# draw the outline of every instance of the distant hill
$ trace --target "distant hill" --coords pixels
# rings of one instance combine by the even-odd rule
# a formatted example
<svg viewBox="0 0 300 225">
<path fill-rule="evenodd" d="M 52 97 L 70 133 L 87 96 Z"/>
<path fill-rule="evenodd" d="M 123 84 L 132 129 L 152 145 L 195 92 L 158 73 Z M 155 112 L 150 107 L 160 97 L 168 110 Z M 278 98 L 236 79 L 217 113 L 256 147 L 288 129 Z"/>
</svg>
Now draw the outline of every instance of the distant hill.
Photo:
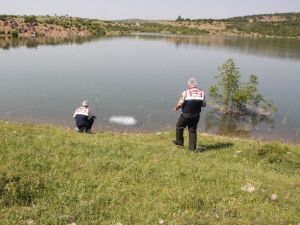
<svg viewBox="0 0 300 225">
<path fill-rule="evenodd" d="M 260 37 L 293 37 L 300 38 L 300 12 L 294 13 L 281 13 L 244 16 L 225 19 L 194 19 L 178 17 L 176 20 L 146 20 L 133 18 L 129 19 L 109 21 L 104 21 L 100 20 L 75 17 L 61 16 L 28 16 L 0 15 L 0 36 L 11 37 L 34 37 L 39 36 L 55 38 L 58 37 L 83 37 L 96 36 L 119 35 L 127 34 L 132 32 L 155 33 L 190 35 L 211 34 L 230 35 Z"/>
<path fill-rule="evenodd" d="M 270 14 L 250 15 L 246 16 L 236 17 L 225 19 L 197 19 L 183 18 L 179 17 L 174 21 L 166 23 L 173 24 L 173 26 L 178 26 L 185 27 L 196 28 L 209 31 L 211 34 L 215 33 L 232 35 L 255 36 L 282 37 L 300 37 L 300 12 L 293 13 L 280 13 Z"/>
<path fill-rule="evenodd" d="M 295 21 L 300 20 L 300 12 L 295 12 L 291 13 L 283 13 L 265 14 L 251 15 L 236 17 L 225 19 L 225 21 L 240 21 L 244 20 L 245 22 L 249 22 L 254 20 L 258 21 L 267 22 L 274 21 L 272 22 L 285 21 Z"/>
<path fill-rule="evenodd" d="M 151 20 L 141 19 L 133 18 L 129 18 L 129 19 L 113 20 L 111 20 L 111 22 L 115 22 L 118 23 L 120 22 L 123 23 L 121 22 L 126 23 L 138 23 L 153 22 L 159 22 L 159 20 Z"/>
</svg>

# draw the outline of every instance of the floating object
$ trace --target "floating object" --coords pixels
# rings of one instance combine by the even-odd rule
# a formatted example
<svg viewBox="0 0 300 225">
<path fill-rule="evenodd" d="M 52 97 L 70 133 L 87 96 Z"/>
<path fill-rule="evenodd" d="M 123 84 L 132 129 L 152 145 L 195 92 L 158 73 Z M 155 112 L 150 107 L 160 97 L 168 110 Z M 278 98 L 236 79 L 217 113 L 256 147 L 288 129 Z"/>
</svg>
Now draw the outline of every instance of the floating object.
<svg viewBox="0 0 300 225">
<path fill-rule="evenodd" d="M 131 126 L 136 124 L 138 122 L 135 119 L 135 118 L 127 116 L 112 116 L 111 118 L 110 116 L 109 122 L 114 123 L 116 123 L 122 125 Z"/>
</svg>

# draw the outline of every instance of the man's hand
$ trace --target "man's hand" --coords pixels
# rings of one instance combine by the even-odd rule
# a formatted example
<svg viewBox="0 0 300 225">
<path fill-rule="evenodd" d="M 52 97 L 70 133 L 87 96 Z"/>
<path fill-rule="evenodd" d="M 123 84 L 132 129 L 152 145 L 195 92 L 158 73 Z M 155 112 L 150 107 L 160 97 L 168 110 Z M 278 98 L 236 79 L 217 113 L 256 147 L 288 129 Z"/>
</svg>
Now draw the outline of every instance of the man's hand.
<svg viewBox="0 0 300 225">
<path fill-rule="evenodd" d="M 183 105 L 184 104 L 180 102 L 178 103 L 177 104 L 173 109 L 174 113 L 175 112 L 179 109 L 182 108 Z"/>
</svg>

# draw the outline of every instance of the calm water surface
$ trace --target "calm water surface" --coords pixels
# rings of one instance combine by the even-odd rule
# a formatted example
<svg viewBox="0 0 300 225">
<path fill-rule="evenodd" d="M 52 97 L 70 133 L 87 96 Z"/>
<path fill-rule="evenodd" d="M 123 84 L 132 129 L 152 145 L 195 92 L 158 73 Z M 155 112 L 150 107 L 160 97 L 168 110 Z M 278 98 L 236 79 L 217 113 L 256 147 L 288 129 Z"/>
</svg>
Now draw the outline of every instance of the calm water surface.
<svg viewBox="0 0 300 225">
<path fill-rule="evenodd" d="M 123 37 L 105 38 L 96 40 L 65 42 L 27 41 L 21 40 L 15 41 L 0 39 L 0 120 L 27 121 L 31 122 L 56 124 L 68 127 L 75 127 L 71 115 L 84 98 L 91 102 L 91 109 L 97 117 L 95 128 L 99 130 L 104 129 L 160 131 L 174 128 L 179 114 L 171 111 L 177 101 L 180 94 L 186 87 L 186 81 L 191 75 L 198 78 L 199 86 L 207 92 L 210 85 L 217 83 L 214 77 L 219 73 L 217 69 L 227 58 L 231 57 L 235 59 L 245 81 L 252 72 L 259 77 L 259 91 L 269 99 L 273 100 L 278 109 L 272 118 L 229 117 L 216 114 L 208 108 L 204 109 L 200 121 L 200 130 L 214 133 L 253 136 L 259 138 L 268 138 L 300 143 L 300 106 L 299 102 L 300 66 L 300 40 L 294 39 L 258 39 L 215 36 L 177 36 L 155 35 L 148 34 Z M 137 120 L 137 124 L 133 126 L 124 126 L 112 124 L 108 119 L 113 116 L 131 116 Z"/>
</svg>

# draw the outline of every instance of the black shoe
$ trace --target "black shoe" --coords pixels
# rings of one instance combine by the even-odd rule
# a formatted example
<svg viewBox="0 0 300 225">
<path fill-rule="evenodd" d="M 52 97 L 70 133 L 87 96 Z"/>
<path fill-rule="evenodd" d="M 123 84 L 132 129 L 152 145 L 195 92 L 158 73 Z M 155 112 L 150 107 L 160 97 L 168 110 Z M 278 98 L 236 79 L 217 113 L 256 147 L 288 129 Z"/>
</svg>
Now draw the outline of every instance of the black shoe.
<svg viewBox="0 0 300 225">
<path fill-rule="evenodd" d="M 173 142 L 173 143 L 178 146 L 183 147 L 183 145 L 182 144 L 178 144 L 174 139 Z"/>
</svg>

